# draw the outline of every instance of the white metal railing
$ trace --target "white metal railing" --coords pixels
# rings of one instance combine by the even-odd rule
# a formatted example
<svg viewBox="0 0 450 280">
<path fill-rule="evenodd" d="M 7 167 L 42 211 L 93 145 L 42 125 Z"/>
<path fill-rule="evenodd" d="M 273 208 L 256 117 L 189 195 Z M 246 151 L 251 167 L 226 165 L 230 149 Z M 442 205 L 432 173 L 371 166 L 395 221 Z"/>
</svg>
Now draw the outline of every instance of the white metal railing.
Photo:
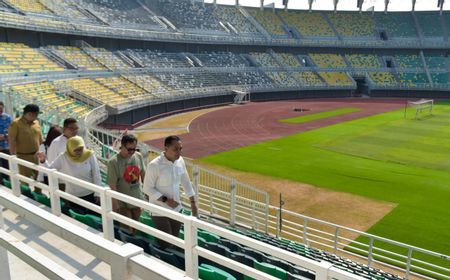
<svg viewBox="0 0 450 280">
<path fill-rule="evenodd" d="M 4 206 L 20 216 L 24 217 L 32 223 L 48 231 L 94 256 L 109 265 L 111 272 L 107 276 L 111 275 L 111 280 L 120 280 L 129 279 L 131 273 L 143 279 L 192 279 L 185 276 L 185 273 L 173 268 L 142 254 L 144 249 L 128 243 L 121 245 L 106 239 L 93 232 L 85 230 L 77 225 L 70 222 L 24 200 L 0 188 L 0 208 Z M 25 248 L 18 248 L 15 238 L 1 242 L 0 240 L 0 252 L 3 247 L 12 253 L 17 254 L 29 265 L 45 275 L 50 279 L 66 280 L 67 279 L 79 279 L 71 276 L 71 274 L 64 271 L 58 270 L 59 266 L 35 253 Z M 1 279 L 8 280 L 9 268 L 9 264 L 1 269 Z M 74 258 L 80 257 L 74 254 Z M 0 223 L 3 220 L 0 216 Z M 78 253 L 75 250 L 72 254 Z"/>
<path fill-rule="evenodd" d="M 63 198 L 78 204 L 100 214 L 102 219 L 103 231 L 103 237 L 110 241 L 114 241 L 114 220 L 173 244 L 185 250 L 186 276 L 198 280 L 198 255 L 214 261 L 218 261 L 221 265 L 258 279 L 276 279 L 271 276 L 237 262 L 232 261 L 197 246 L 197 230 L 202 229 L 268 254 L 312 271 L 316 275 L 316 279 L 328 279 L 332 276 L 337 279 L 364 279 L 358 276 L 337 269 L 333 269 L 330 263 L 322 261 L 315 261 L 233 232 L 190 216 L 186 216 L 129 196 L 78 179 L 59 172 L 55 170 L 51 170 L 5 154 L 0 153 L 0 157 L 9 160 L 10 169 L 0 168 L 0 172 L 10 176 L 12 192 L 16 197 L 21 194 L 19 180 L 28 183 L 31 187 L 37 186 L 49 193 L 52 213 L 57 216 L 61 215 L 60 199 Z M 184 240 L 178 238 L 121 215 L 112 210 L 112 199 L 116 199 L 139 207 L 148 212 L 162 215 L 184 223 Z M 95 205 L 59 190 L 58 186 L 59 180 L 93 191 L 100 196 L 100 205 Z M 27 218 L 33 210 L 36 215 L 44 215 L 45 211 L 41 212 L 36 209 L 29 211 L 25 210 L 24 201 L 17 198 L 12 199 L 0 189 L 0 204 L 17 212 L 27 212 Z M 18 164 L 49 174 L 49 185 L 40 183 L 18 174 Z M 57 226 L 62 227 L 53 231 L 64 235 L 60 228 L 71 229 L 64 223 L 59 224 L 48 219 L 45 223 L 40 224 L 40 227 L 52 222 L 52 227 Z M 122 271 L 119 278 L 112 273 L 114 279 L 126 279 Z M 110 252 L 103 249 L 104 258 L 108 259 Z M 82 248 L 90 251 L 87 242 Z M 112 264 L 111 269 L 117 269 Z M 95 239 L 88 242 L 94 243 Z M 137 250 L 132 255 L 137 255 Z"/>
</svg>

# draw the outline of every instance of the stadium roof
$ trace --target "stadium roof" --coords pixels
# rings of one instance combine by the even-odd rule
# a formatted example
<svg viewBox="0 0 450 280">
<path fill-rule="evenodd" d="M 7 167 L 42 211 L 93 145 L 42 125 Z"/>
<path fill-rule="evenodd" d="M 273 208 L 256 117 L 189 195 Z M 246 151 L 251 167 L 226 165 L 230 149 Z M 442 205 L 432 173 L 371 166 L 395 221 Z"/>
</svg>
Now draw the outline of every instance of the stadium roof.
<svg viewBox="0 0 450 280">
<path fill-rule="evenodd" d="M 450 10 L 450 0 L 205 0 L 203 1 L 207 3 L 213 3 L 214 1 L 219 4 L 227 4 L 232 5 L 239 1 L 239 4 L 243 6 L 253 6 L 258 7 L 261 5 L 261 1 L 264 1 L 264 5 L 272 6 L 274 4 L 276 8 L 284 8 L 283 3 L 288 2 L 288 9 L 309 9 L 309 2 L 312 1 L 312 10 L 334 10 L 335 5 L 335 1 L 337 2 L 337 10 L 351 10 L 356 11 L 360 9 L 356 5 L 361 2 L 362 4 L 362 11 L 372 10 L 379 11 L 385 11 L 386 3 L 388 1 L 388 11 L 409 11 L 413 10 L 413 1 L 415 4 L 414 10 L 418 11 L 439 11 L 441 3 L 443 10 Z"/>
</svg>

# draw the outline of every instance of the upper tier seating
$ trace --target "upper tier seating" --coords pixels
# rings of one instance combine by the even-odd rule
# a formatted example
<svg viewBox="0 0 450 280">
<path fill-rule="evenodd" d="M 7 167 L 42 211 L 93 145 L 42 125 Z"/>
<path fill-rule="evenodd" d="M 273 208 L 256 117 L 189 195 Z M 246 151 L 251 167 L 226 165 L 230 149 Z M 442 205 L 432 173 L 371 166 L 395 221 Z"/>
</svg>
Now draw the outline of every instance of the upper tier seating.
<svg viewBox="0 0 450 280">
<path fill-rule="evenodd" d="M 416 13 L 416 16 L 420 25 L 422 32 L 425 37 L 438 37 L 443 38 L 443 32 L 441 22 L 441 16 L 435 12 L 433 13 L 425 13 L 421 12 L 423 13 Z"/>
<path fill-rule="evenodd" d="M 228 75 L 233 77 L 237 82 L 238 85 L 248 85 L 261 87 L 273 87 L 273 81 L 268 77 L 261 72 L 257 71 L 253 71 L 251 72 L 229 73 Z"/>
<path fill-rule="evenodd" d="M 249 67 L 248 62 L 239 55 L 234 53 L 228 52 L 214 52 L 210 53 L 200 53 L 195 55 L 202 63 L 204 67 Z"/>
<path fill-rule="evenodd" d="M 173 89 L 161 81 L 150 75 L 132 75 L 134 76 L 129 75 L 131 76 L 126 76 L 126 78 L 145 90 L 150 93 L 157 96 L 165 94 Z"/>
<path fill-rule="evenodd" d="M 268 10 L 266 9 L 262 11 L 260 9 L 254 8 L 246 8 L 250 15 L 254 17 L 259 24 L 267 30 L 270 34 L 278 36 L 287 36 L 287 35 L 283 27 L 283 23 L 277 15 L 277 14 L 272 11 L 273 10 Z"/>
<path fill-rule="evenodd" d="M 174 68 L 193 67 L 188 63 L 187 59 L 180 54 L 176 53 L 166 53 L 162 51 L 156 50 L 150 50 L 130 49 L 125 52 L 137 58 L 143 65 L 147 67 L 162 68 Z"/>
<path fill-rule="evenodd" d="M 291 72 L 292 77 L 297 80 L 297 82 L 301 85 L 306 85 L 321 86 L 325 85 L 325 84 L 316 73 L 308 71 L 303 71 L 305 72 Z"/>
<path fill-rule="evenodd" d="M 213 5 L 205 5 L 197 1 L 183 0 L 146 0 L 142 2 L 154 12 L 159 15 L 162 15 L 178 28 L 190 30 L 208 30 L 224 32 L 226 31 L 220 26 L 218 18 L 215 15 Z"/>
<path fill-rule="evenodd" d="M 74 26 L 68 22 L 44 18 L 45 17 L 35 17 L 23 15 L 18 14 L 4 11 L 0 11 L 0 23 L 12 24 L 22 26 L 35 26 L 40 28 L 61 30 L 70 31 L 76 30 Z"/>
<path fill-rule="evenodd" d="M 123 96 L 90 79 L 83 78 L 81 79 L 77 79 L 65 81 L 58 81 L 58 83 L 62 83 L 92 99 L 110 106 L 113 107 L 124 104 L 130 101 Z"/>
<path fill-rule="evenodd" d="M 373 82 L 379 85 L 393 86 L 397 84 L 399 84 L 398 83 L 394 75 L 389 72 L 370 72 L 369 75 Z"/>
<path fill-rule="evenodd" d="M 155 28 L 161 28 L 153 19 L 151 14 L 145 9 L 135 0 L 82 0 L 83 6 L 89 10 L 92 13 L 112 24 L 123 26 L 140 24 Z"/>
<path fill-rule="evenodd" d="M 24 100 L 29 100 L 39 105 L 42 111 L 49 115 L 53 112 L 58 113 L 65 118 L 71 116 L 80 119 L 84 117 L 90 110 L 90 108 L 84 104 L 68 96 L 57 93 L 57 91 L 53 83 L 43 82 L 12 86 L 12 90 L 16 93 L 22 95 Z"/>
<path fill-rule="evenodd" d="M 106 78 L 96 78 L 95 81 L 112 90 L 116 92 L 131 101 L 137 102 L 141 102 L 145 98 L 153 98 L 153 96 L 150 96 L 145 90 L 123 77 L 110 77 Z"/>
<path fill-rule="evenodd" d="M 90 56 L 94 58 L 100 63 L 105 66 L 109 69 L 127 69 L 132 67 L 120 58 L 110 51 L 107 50 L 103 48 L 84 48 L 84 49 Z"/>
<path fill-rule="evenodd" d="M 293 27 L 297 29 L 303 36 L 335 36 L 334 32 L 329 25 L 327 21 L 323 18 L 322 13 L 318 12 L 296 11 L 281 11 L 280 14 L 288 25 Z"/>
<path fill-rule="evenodd" d="M 384 28 L 388 32 L 389 36 L 398 37 L 417 37 L 417 32 L 415 28 L 415 24 L 410 12 L 404 12 L 392 13 L 392 12 L 387 14 L 381 13 L 376 13 L 375 18 L 379 26 Z"/>
<path fill-rule="evenodd" d="M 447 73 L 431 73 L 431 76 L 433 83 L 437 84 L 448 85 L 450 82 L 449 78 L 449 74 Z"/>
<path fill-rule="evenodd" d="M 287 72 L 265 72 L 265 74 L 281 86 L 293 87 L 298 86 L 298 84 L 296 80 Z"/>
<path fill-rule="evenodd" d="M 46 14 L 52 14 L 52 12 L 45 7 L 39 0 L 7 0 L 10 4 L 21 10 L 25 12 L 30 12 Z"/>
<path fill-rule="evenodd" d="M 263 53 L 251 52 L 250 54 L 254 59 L 260 66 L 277 67 L 279 67 L 280 66 L 276 60 L 268 53 Z"/>
<path fill-rule="evenodd" d="M 49 48 L 61 57 L 77 67 L 82 69 L 91 70 L 99 70 L 106 69 L 99 62 L 95 60 L 78 47 L 64 46 L 52 46 Z"/>
<path fill-rule="evenodd" d="M 425 73 L 400 73 L 399 76 L 400 82 L 405 85 L 408 86 L 415 86 L 429 83 L 428 79 Z"/>
<path fill-rule="evenodd" d="M 273 55 L 277 57 L 283 64 L 284 66 L 293 67 L 301 67 L 301 65 L 299 61 L 295 55 L 288 53 L 274 53 Z"/>
<path fill-rule="evenodd" d="M 8 43 L 0 42 L 0 61 L 2 64 L 0 67 L 0 72 L 6 73 L 23 72 L 25 71 L 32 72 L 63 71 L 64 68 L 53 62 L 46 57 L 38 51 L 20 43 Z"/>
<path fill-rule="evenodd" d="M 56 14 L 62 17 L 75 22 L 79 22 L 81 21 L 95 23 L 99 24 L 100 22 L 98 19 L 84 10 L 79 5 L 80 3 L 66 1 L 56 0 L 38 0 L 46 6 L 46 7 L 51 10 Z"/>
<path fill-rule="evenodd" d="M 372 15 L 368 13 L 342 12 L 337 13 L 326 13 L 326 14 L 336 29 L 339 34 L 343 36 L 364 37 L 374 37 L 375 22 Z"/>
<path fill-rule="evenodd" d="M 423 68 L 423 64 L 422 59 L 419 55 L 414 54 L 412 55 L 398 54 L 394 56 L 394 57 L 397 63 L 397 66 L 403 68 Z"/>
<path fill-rule="evenodd" d="M 342 72 L 319 72 L 319 74 L 325 81 L 328 85 L 333 86 L 350 86 L 353 84 L 352 81 L 346 73 Z"/>
<path fill-rule="evenodd" d="M 256 27 L 247 19 L 245 17 L 236 7 L 226 6 L 218 6 L 214 11 L 217 18 L 223 23 L 230 23 L 238 32 L 243 33 L 259 33 Z"/>
<path fill-rule="evenodd" d="M 314 54 L 309 54 L 309 55 L 313 61 L 316 65 L 316 66 L 324 68 L 334 68 L 347 67 L 347 65 L 344 59 L 343 58 L 340 54 L 321 54 L 318 53 Z"/>
<path fill-rule="evenodd" d="M 428 67 L 431 68 L 445 69 L 447 64 L 446 61 L 447 60 L 448 62 L 448 57 L 443 56 L 445 55 L 431 54 L 429 55 L 425 54 L 425 60 L 427 64 Z"/>
<path fill-rule="evenodd" d="M 377 55 L 369 54 L 346 54 L 346 58 L 350 63 L 352 67 L 357 68 L 381 68 L 382 66 L 379 59 Z"/>
</svg>

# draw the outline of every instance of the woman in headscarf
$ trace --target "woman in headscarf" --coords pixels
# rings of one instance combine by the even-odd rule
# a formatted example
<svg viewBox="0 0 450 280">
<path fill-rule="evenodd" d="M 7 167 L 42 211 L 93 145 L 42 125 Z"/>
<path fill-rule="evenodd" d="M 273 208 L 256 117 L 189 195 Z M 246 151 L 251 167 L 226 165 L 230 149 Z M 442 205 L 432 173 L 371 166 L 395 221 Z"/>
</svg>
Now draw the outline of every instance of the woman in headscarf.
<svg viewBox="0 0 450 280">
<path fill-rule="evenodd" d="M 51 169 L 55 169 L 63 173 L 94 184 L 101 186 L 101 178 L 99 165 L 93 151 L 86 148 L 82 137 L 78 136 L 67 139 L 66 152 L 60 154 L 53 163 L 48 163 L 45 159 L 45 153 L 38 153 L 38 156 L 40 163 Z M 92 203 L 95 203 L 94 192 L 91 191 L 80 186 L 65 182 L 66 187 L 65 192 L 73 195 Z M 89 211 L 82 207 L 74 203 L 65 200 L 67 206 L 68 206 L 73 210 L 81 214 L 89 213 Z"/>
</svg>

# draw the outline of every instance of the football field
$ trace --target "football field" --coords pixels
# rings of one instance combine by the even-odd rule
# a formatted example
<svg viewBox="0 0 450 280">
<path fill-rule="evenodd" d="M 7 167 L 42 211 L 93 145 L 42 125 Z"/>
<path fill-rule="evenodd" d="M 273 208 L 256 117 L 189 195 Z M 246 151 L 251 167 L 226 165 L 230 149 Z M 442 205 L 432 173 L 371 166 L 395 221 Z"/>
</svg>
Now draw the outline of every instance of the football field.
<svg viewBox="0 0 450 280">
<path fill-rule="evenodd" d="M 355 194 L 377 200 L 398 204 L 390 213 L 368 230 L 369 233 L 449 255 L 450 249 L 450 103 L 442 102 L 434 106 L 433 116 L 419 120 L 405 119 L 403 109 L 334 125 L 206 157 L 202 161 L 224 166 L 238 170 L 276 177 L 309 184 L 322 188 Z"/>
</svg>

